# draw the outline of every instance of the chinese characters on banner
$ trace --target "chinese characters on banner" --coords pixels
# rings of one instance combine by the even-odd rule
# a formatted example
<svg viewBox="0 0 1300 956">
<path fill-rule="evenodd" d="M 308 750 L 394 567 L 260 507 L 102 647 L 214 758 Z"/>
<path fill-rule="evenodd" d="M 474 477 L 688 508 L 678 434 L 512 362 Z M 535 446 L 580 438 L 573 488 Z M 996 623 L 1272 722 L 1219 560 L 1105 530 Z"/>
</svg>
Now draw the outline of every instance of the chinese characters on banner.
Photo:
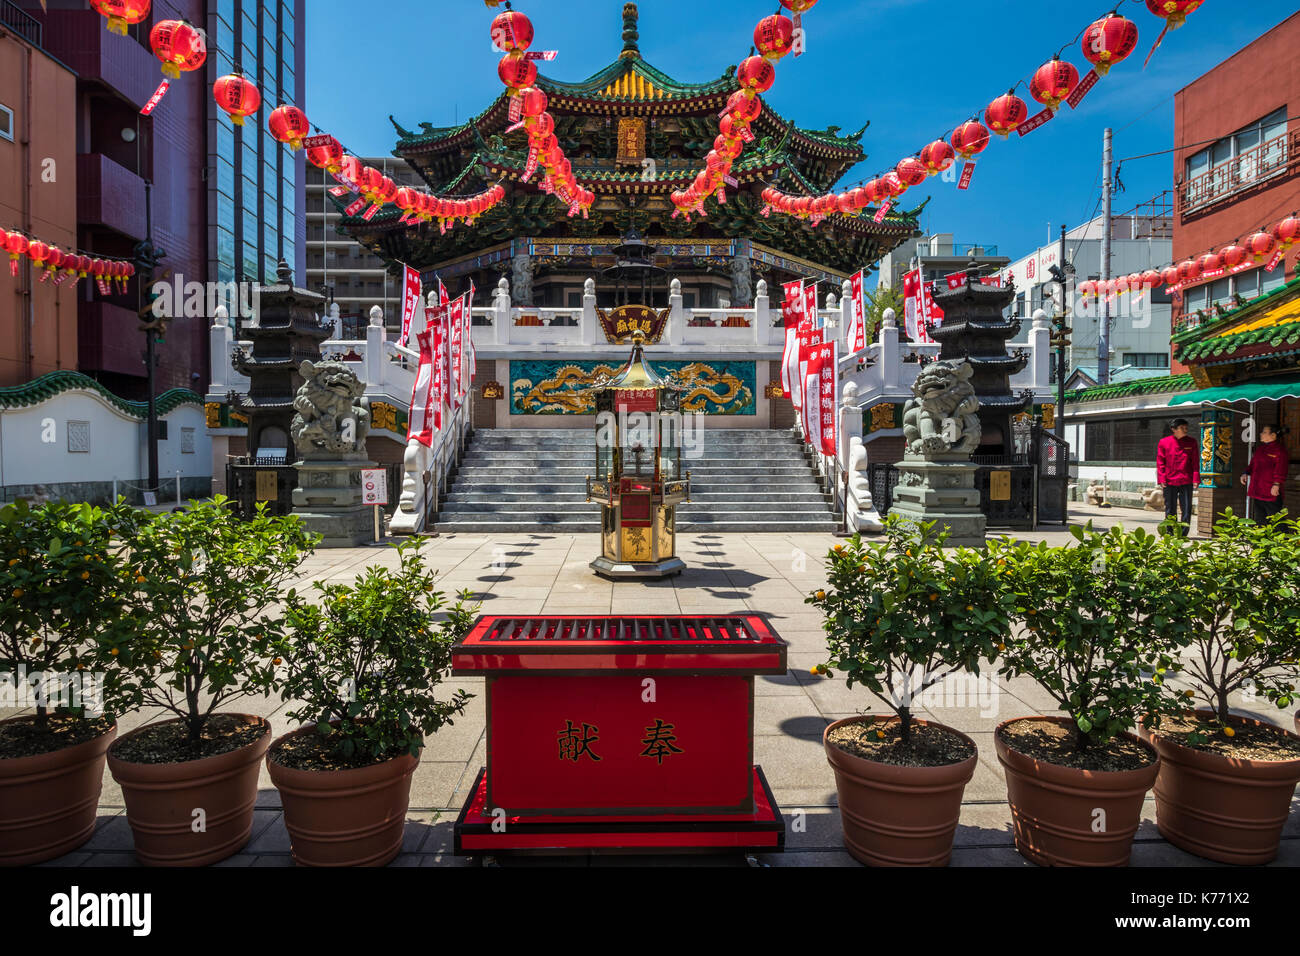
<svg viewBox="0 0 1300 956">
<path fill-rule="evenodd" d="M 408 266 L 404 266 L 404 286 L 401 333 L 399 343 L 404 346 L 408 343 L 412 324 L 422 299 L 422 286 L 419 273 L 415 270 Z"/>
<path fill-rule="evenodd" d="M 421 351 L 416 381 L 413 390 L 408 427 L 408 441 L 414 439 L 428 447 L 432 447 L 434 432 L 440 429 L 440 411 L 437 406 L 436 371 L 437 364 L 434 360 L 435 352 L 432 342 L 433 331 L 425 331 L 416 336 Z"/>
<path fill-rule="evenodd" d="M 934 282 L 922 282 L 920 270 L 914 270 L 904 275 L 905 324 L 909 337 L 914 341 L 924 344 L 933 344 L 934 340 L 929 332 L 943 324 L 944 313 L 934 300 Z M 948 279 L 948 289 L 957 288 L 953 285 L 951 275 Z M 964 272 L 958 274 L 964 280 Z"/>
<path fill-rule="evenodd" d="M 796 409 L 801 405 L 800 390 L 797 386 L 799 340 L 798 335 L 803 313 L 804 300 L 801 281 L 795 281 L 783 284 L 785 296 L 782 307 L 783 318 L 786 340 L 782 363 L 782 389 L 789 396 Z"/>
<path fill-rule="evenodd" d="M 447 306 L 440 305 L 426 310 L 429 322 L 429 331 L 432 337 L 434 376 L 434 390 L 436 410 L 436 429 L 441 430 L 441 409 L 447 402 L 447 391 L 448 373 L 446 361 L 447 343 L 446 326 Z"/>
<path fill-rule="evenodd" d="M 468 376 L 467 383 L 472 383 L 476 375 L 476 351 L 472 337 L 472 314 L 473 304 L 476 293 L 476 285 L 471 281 L 465 312 L 466 336 L 468 359 Z"/>
<path fill-rule="evenodd" d="M 816 445 L 815 430 L 819 422 L 819 383 L 813 386 L 810 393 L 809 383 L 814 374 L 810 366 L 818 347 L 824 339 L 822 331 L 814 327 L 814 319 L 806 315 L 800 325 L 799 342 L 799 354 L 798 389 L 800 393 L 799 418 L 806 440 L 810 443 Z"/>
<path fill-rule="evenodd" d="M 866 346 L 865 305 L 864 300 L 864 276 L 862 271 L 858 271 L 850 279 L 852 293 L 851 312 L 851 320 L 847 343 L 851 353 L 855 354 L 863 350 Z"/>
<path fill-rule="evenodd" d="M 824 455 L 834 455 L 836 451 L 836 395 L 838 384 L 838 342 L 823 342 L 813 348 L 808 373 L 810 406 L 814 411 L 809 420 L 815 423 L 810 436 L 813 445 Z"/>
<path fill-rule="evenodd" d="M 817 301 L 817 283 L 813 283 L 806 286 L 804 290 L 805 299 L 804 306 L 804 313 L 806 317 L 812 324 L 813 328 L 821 328 L 822 324 L 819 315 Z"/>
<path fill-rule="evenodd" d="M 464 315 L 465 298 L 461 297 L 450 304 L 448 310 L 450 325 L 451 406 L 459 409 L 463 395 L 463 355 Z"/>
</svg>

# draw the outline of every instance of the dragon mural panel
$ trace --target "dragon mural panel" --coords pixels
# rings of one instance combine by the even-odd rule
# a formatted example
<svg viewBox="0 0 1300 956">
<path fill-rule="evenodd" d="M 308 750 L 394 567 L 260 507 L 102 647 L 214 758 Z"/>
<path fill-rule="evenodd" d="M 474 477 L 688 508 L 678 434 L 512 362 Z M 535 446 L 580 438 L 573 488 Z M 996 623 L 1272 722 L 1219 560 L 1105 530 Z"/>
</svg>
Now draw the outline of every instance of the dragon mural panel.
<svg viewBox="0 0 1300 956">
<path fill-rule="evenodd" d="M 613 377 L 623 365 L 592 361 L 528 361 L 512 360 L 510 364 L 512 415 L 595 415 L 594 393 L 587 390 L 600 379 Z M 682 388 L 682 411 L 714 415 L 755 415 L 756 368 L 754 362 L 701 362 L 667 361 L 650 363 L 656 371 Z"/>
</svg>

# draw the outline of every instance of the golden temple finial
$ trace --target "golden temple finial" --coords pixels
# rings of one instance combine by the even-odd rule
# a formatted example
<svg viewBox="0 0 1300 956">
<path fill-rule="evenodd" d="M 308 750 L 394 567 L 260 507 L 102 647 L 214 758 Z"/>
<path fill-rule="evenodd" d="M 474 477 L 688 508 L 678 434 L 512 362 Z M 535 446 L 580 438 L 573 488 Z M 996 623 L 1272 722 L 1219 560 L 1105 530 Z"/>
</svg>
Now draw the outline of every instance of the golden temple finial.
<svg viewBox="0 0 1300 956">
<path fill-rule="evenodd" d="M 620 57 L 639 59 L 638 34 L 638 9 L 635 3 L 628 2 L 624 4 L 623 15 L 624 24 L 622 38 L 624 42 L 624 47 Z"/>
</svg>

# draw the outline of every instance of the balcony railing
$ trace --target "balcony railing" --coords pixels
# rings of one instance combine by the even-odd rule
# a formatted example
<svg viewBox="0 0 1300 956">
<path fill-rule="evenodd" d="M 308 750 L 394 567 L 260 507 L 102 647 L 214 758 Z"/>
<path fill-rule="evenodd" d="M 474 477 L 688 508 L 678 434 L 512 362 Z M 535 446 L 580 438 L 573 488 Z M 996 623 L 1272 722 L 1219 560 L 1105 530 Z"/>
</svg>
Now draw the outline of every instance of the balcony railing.
<svg viewBox="0 0 1300 956">
<path fill-rule="evenodd" d="M 1283 175 L 1290 168 L 1300 162 L 1300 129 L 1292 133 L 1284 133 L 1240 154 L 1181 185 L 1179 195 L 1179 208 L 1182 215 L 1198 211 L 1271 178 Z"/>
<path fill-rule="evenodd" d="M 12 31 L 34 45 L 40 47 L 43 39 L 43 28 L 41 23 L 23 10 L 7 0 L 0 0 L 0 25 Z"/>
</svg>

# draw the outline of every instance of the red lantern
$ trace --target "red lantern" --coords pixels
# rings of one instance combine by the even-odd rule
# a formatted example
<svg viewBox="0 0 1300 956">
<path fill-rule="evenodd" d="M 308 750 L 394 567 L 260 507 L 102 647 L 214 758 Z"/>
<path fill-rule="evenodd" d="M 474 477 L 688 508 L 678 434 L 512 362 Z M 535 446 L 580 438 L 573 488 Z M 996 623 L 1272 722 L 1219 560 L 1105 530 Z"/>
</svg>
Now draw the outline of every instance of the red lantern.
<svg viewBox="0 0 1300 956">
<path fill-rule="evenodd" d="M 1104 75 L 1115 65 L 1127 58 L 1136 47 L 1138 39 L 1138 28 L 1133 22 L 1122 16 L 1112 13 L 1090 25 L 1082 37 L 1081 46 L 1084 57 L 1093 65 L 1099 75 Z"/>
<path fill-rule="evenodd" d="M 315 167 L 324 169 L 331 173 L 337 173 L 341 171 L 344 154 L 343 150 L 338 141 L 332 138 L 328 143 L 309 149 L 306 154 L 307 158 Z"/>
<path fill-rule="evenodd" d="M 866 208 L 870 203 L 870 199 L 865 189 L 860 187 L 850 190 L 849 194 L 853 210 L 856 211 Z"/>
<path fill-rule="evenodd" d="M 817 214 L 824 217 L 833 213 L 838 210 L 838 199 L 836 195 L 831 194 L 820 196 L 814 203 L 814 208 Z"/>
<path fill-rule="evenodd" d="M 192 72 L 202 67 L 206 60 L 207 52 L 204 34 L 184 20 L 163 20 L 155 24 L 150 34 L 150 45 L 155 55 L 162 62 L 162 73 L 170 79 L 179 79 L 181 72 Z"/>
<path fill-rule="evenodd" d="M 1166 19 L 1169 29 L 1176 29 L 1182 26 L 1187 16 L 1196 10 L 1201 4 L 1202 0 L 1146 0 L 1147 7 L 1154 15 Z"/>
<path fill-rule="evenodd" d="M 1187 259 L 1180 262 L 1177 266 L 1177 272 L 1178 278 L 1181 283 L 1186 283 L 1196 281 L 1200 276 L 1200 266 L 1195 260 Z"/>
<path fill-rule="evenodd" d="M 908 187 L 922 184 L 929 174 L 925 164 L 920 160 L 913 157 L 909 157 L 900 161 L 896 166 L 896 174 L 899 180 Z"/>
<path fill-rule="evenodd" d="M 1157 271 L 1152 269 L 1144 271 L 1141 276 L 1143 289 L 1153 289 L 1161 283 L 1161 274 Z"/>
<path fill-rule="evenodd" d="M 353 155 L 345 154 L 342 161 L 340 174 L 352 184 L 360 186 L 364 175 L 364 170 L 360 160 Z"/>
<path fill-rule="evenodd" d="M 972 119 L 960 125 L 953 133 L 950 141 L 956 152 L 962 159 L 968 161 L 986 148 L 989 142 L 989 130 L 977 120 Z"/>
<path fill-rule="evenodd" d="M 493 45 L 504 52 L 511 53 L 526 51 L 531 46 L 534 36 L 534 28 L 529 19 L 522 13 L 510 9 L 494 17 L 491 27 L 491 37 Z"/>
<path fill-rule="evenodd" d="M 1201 277 L 1206 278 L 1215 278 L 1222 274 L 1222 265 L 1220 257 L 1214 253 L 1208 253 L 1201 256 L 1197 259 L 1197 264 Z"/>
<path fill-rule="evenodd" d="M 302 141 L 310 132 L 310 124 L 304 112 L 295 106 L 281 105 L 271 113 L 268 123 L 271 134 L 277 141 L 288 145 L 295 152 L 302 147 Z"/>
<path fill-rule="evenodd" d="M 9 255 L 11 266 L 11 275 L 16 277 L 18 273 L 18 260 L 26 253 L 29 246 L 29 240 L 19 232 L 9 232 L 4 240 L 4 249 Z"/>
<path fill-rule="evenodd" d="M 498 73 L 501 80 L 507 87 L 513 90 L 520 90 L 533 86 L 537 78 L 538 71 L 535 63 L 520 54 L 510 54 L 502 59 L 498 68 Z"/>
<path fill-rule="evenodd" d="M 1162 282 L 1169 286 L 1173 286 L 1179 284 L 1180 280 L 1179 271 L 1177 265 L 1170 265 L 1161 270 L 1160 275 Z"/>
<path fill-rule="evenodd" d="M 746 91 L 742 90 L 732 94 L 727 103 L 727 110 L 734 123 L 750 124 L 762 114 L 762 104 L 757 96 L 747 95 Z"/>
<path fill-rule="evenodd" d="M 64 253 L 56 246 L 51 245 L 48 252 L 45 262 L 46 274 L 41 278 L 41 282 L 45 282 L 55 275 L 58 270 L 63 264 L 66 257 Z M 4 241 L 0 240 L 0 246 Z"/>
<path fill-rule="evenodd" d="M 1277 246 L 1277 239 L 1269 232 L 1257 232 L 1249 237 L 1246 242 L 1246 248 L 1252 260 L 1256 263 L 1264 263 L 1271 258 Z"/>
<path fill-rule="evenodd" d="M 244 126 L 244 118 L 257 112 L 261 104 L 261 95 L 256 86 L 239 74 L 231 74 L 219 78 L 214 85 L 214 98 L 219 108 L 229 114 L 234 125 Z"/>
<path fill-rule="evenodd" d="M 1300 220 L 1294 216 L 1288 216 L 1272 228 L 1272 235 L 1277 241 L 1281 249 L 1285 250 L 1300 240 Z"/>
<path fill-rule="evenodd" d="M 870 203 L 875 203 L 880 201 L 887 196 L 879 179 L 870 179 L 862 188 Z"/>
<path fill-rule="evenodd" d="M 1030 84 L 1030 93 L 1035 100 L 1054 111 L 1070 96 L 1079 83 L 1079 75 L 1077 69 L 1070 63 L 1055 57 L 1035 72 Z"/>
<path fill-rule="evenodd" d="M 791 20 L 783 15 L 774 14 L 759 21 L 754 33 L 754 41 L 755 47 L 763 57 L 774 62 L 779 60 L 790 52 L 793 38 L 793 25 Z"/>
<path fill-rule="evenodd" d="M 417 211 L 420 205 L 419 193 L 415 190 L 409 187 L 400 187 L 394 198 L 394 204 L 405 213 L 409 215 Z"/>
<path fill-rule="evenodd" d="M 720 135 L 715 138 L 714 146 L 714 150 L 728 159 L 733 160 L 739 156 L 743 150 L 743 143 L 738 139 L 728 139 Z"/>
<path fill-rule="evenodd" d="M 1226 246 L 1220 250 L 1219 255 L 1223 267 L 1227 270 L 1231 270 L 1244 262 L 1247 255 L 1247 250 L 1243 247 L 1234 243 Z"/>
<path fill-rule="evenodd" d="M 771 88 L 775 80 L 775 69 L 771 61 L 761 56 L 750 56 L 741 62 L 737 70 L 737 79 L 742 89 L 749 89 L 761 94 Z"/>
<path fill-rule="evenodd" d="M 815 6 L 817 0 L 780 0 L 781 4 L 795 13 L 800 14 Z"/>
<path fill-rule="evenodd" d="M 552 115 L 548 111 L 543 113 L 524 122 L 529 129 L 529 136 L 540 139 L 552 133 L 555 128 L 555 123 Z"/>
<path fill-rule="evenodd" d="M 1141 273 L 1128 274 L 1126 278 L 1128 290 L 1135 294 L 1140 293 L 1144 287 L 1144 281 Z"/>
<path fill-rule="evenodd" d="M 107 28 L 110 32 L 125 36 L 129 25 L 140 23 L 147 17 L 150 9 L 150 0 L 91 0 L 91 4 L 97 12 L 108 19 Z"/>
<path fill-rule="evenodd" d="M 944 140 L 940 139 L 929 144 L 921 151 L 920 160 L 930 175 L 936 175 L 945 171 L 951 167 L 955 160 L 955 153 L 951 145 Z"/>
<path fill-rule="evenodd" d="M 535 87 L 529 87 L 519 92 L 523 116 L 530 118 L 537 118 L 546 112 L 548 104 L 548 98 L 544 91 Z"/>
<path fill-rule="evenodd" d="M 42 265 L 48 257 L 49 253 L 50 247 L 38 240 L 29 243 L 26 253 L 29 259 L 38 267 Z"/>
<path fill-rule="evenodd" d="M 1097 283 L 1092 280 L 1085 280 L 1078 283 L 1076 290 L 1079 295 L 1084 298 L 1093 297 L 1097 295 Z"/>
<path fill-rule="evenodd" d="M 880 180 L 883 189 L 888 197 L 896 197 L 900 196 L 907 190 L 908 186 L 900 178 L 896 172 L 888 172 Z"/>
<path fill-rule="evenodd" d="M 986 110 L 984 119 L 992 131 L 1005 138 L 1021 124 L 1028 116 L 1028 108 L 1024 101 L 1014 94 L 1014 90 L 995 99 Z"/>
</svg>

